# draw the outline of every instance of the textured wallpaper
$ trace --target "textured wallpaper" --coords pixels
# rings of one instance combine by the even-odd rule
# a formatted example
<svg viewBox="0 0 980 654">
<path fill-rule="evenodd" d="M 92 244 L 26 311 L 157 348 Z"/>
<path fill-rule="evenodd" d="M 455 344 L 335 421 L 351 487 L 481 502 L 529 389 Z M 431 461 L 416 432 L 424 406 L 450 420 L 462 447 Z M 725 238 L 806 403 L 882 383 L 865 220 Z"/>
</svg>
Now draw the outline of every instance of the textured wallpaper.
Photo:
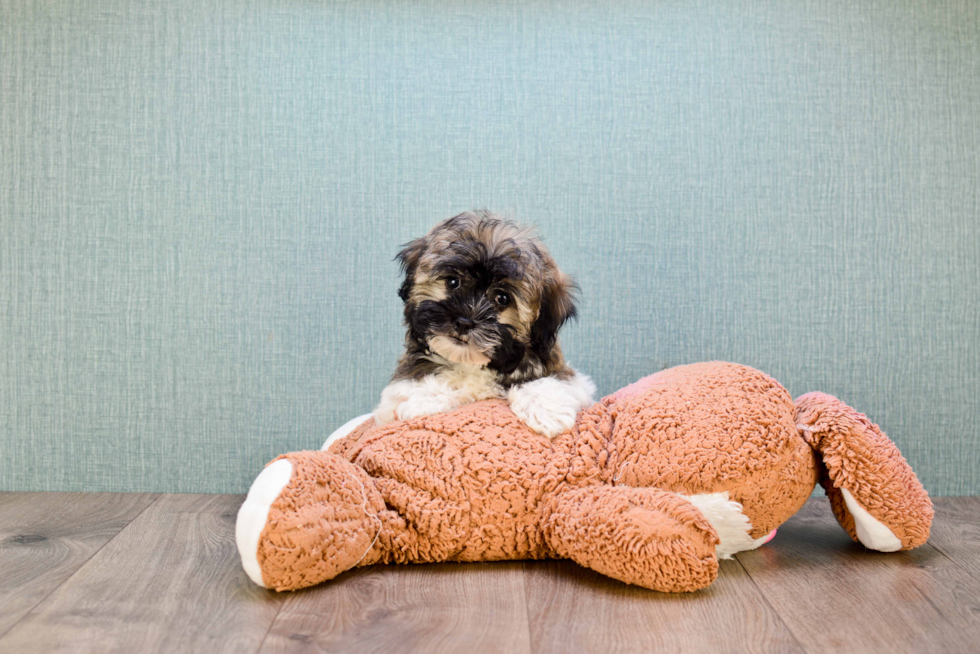
<svg viewBox="0 0 980 654">
<path fill-rule="evenodd" d="M 0 490 L 243 492 L 264 463 L 280 452 L 313 447 L 348 418 L 371 409 L 393 368 L 402 341 L 394 255 L 399 245 L 464 208 L 490 208 L 538 226 L 560 263 L 581 285 L 580 319 L 563 332 L 565 354 L 606 393 L 662 367 L 716 358 L 743 362 L 771 373 L 793 393 L 826 390 L 865 412 L 895 440 L 933 494 L 980 493 L 980 4 L 973 0 L 638 2 L 352 2 L 211 0 L 0 2 Z"/>
</svg>

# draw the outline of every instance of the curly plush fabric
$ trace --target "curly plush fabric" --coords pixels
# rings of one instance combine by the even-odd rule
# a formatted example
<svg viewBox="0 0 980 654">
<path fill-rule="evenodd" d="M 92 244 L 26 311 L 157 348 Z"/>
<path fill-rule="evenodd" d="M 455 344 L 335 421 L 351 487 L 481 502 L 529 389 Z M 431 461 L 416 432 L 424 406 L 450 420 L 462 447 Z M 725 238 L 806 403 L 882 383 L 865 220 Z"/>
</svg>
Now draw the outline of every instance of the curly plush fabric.
<svg viewBox="0 0 980 654">
<path fill-rule="evenodd" d="M 911 468 L 892 441 L 868 418 L 832 396 L 814 391 L 798 398 L 798 425 L 804 438 L 821 455 L 825 468 L 819 480 L 830 500 L 832 509 L 839 524 L 859 543 L 854 518 L 847 509 L 841 490 L 847 490 L 872 517 L 885 524 L 892 525 L 891 531 L 901 542 L 903 550 L 923 545 L 927 540 L 933 513 L 932 503 Z"/>
<path fill-rule="evenodd" d="M 794 403 L 787 390 L 766 374 L 745 366 L 720 363 L 702 363 L 673 368 L 651 375 L 603 400 L 616 424 L 611 441 L 615 450 L 613 482 L 632 486 L 655 487 L 691 495 L 727 490 L 731 499 L 741 503 L 753 527 L 751 534 L 758 539 L 793 515 L 809 496 L 818 477 L 815 454 L 798 435 Z"/>
<path fill-rule="evenodd" d="M 720 541 L 707 519 L 691 504 L 678 495 L 652 488 L 592 486 L 573 490 L 558 497 L 545 523 L 549 538 L 556 554 L 619 580 L 665 591 L 683 591 L 708 585 L 716 578 L 719 567 L 713 550 Z"/>
<path fill-rule="evenodd" d="M 367 552 L 381 525 L 377 516 L 384 510 L 384 504 L 370 479 L 364 471 L 336 457 L 318 457 L 316 452 L 299 452 L 277 458 L 287 458 L 293 465 L 293 478 L 271 507 L 263 537 L 259 542 L 257 556 L 264 577 L 272 581 L 271 585 L 277 588 L 295 588 L 309 586 L 357 564 L 362 553 Z"/>
<path fill-rule="evenodd" d="M 859 535 L 842 498 L 842 488 L 906 548 L 926 540 L 932 515 L 928 496 L 893 444 L 863 416 L 832 397 L 811 393 L 795 404 L 785 389 L 770 377 L 746 366 L 714 362 L 677 367 L 646 377 L 580 412 L 574 428 L 550 441 L 527 429 L 500 399 L 477 402 L 448 413 L 375 426 L 370 419 L 324 452 L 299 452 L 283 456 L 293 465 L 291 477 L 271 505 L 258 541 L 258 565 L 264 585 L 285 591 L 322 582 L 352 567 L 380 563 L 567 558 L 617 579 L 662 591 L 692 591 L 710 584 L 718 574 L 718 548 L 733 526 L 746 530 L 722 548 L 727 552 L 754 547 L 802 506 L 820 478 L 842 525 L 855 539 Z M 711 519 L 697 507 L 705 506 L 711 497 Z"/>
</svg>

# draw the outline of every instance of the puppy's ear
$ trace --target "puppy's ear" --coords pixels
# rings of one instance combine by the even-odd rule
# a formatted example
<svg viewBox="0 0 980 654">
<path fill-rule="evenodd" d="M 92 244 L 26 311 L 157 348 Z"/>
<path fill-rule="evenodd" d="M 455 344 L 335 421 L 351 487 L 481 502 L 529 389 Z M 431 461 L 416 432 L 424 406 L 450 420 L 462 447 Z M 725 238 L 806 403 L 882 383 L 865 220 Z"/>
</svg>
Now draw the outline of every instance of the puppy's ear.
<svg viewBox="0 0 980 654">
<path fill-rule="evenodd" d="M 427 247 L 427 241 L 425 237 L 414 240 L 404 245 L 402 250 L 395 256 L 399 262 L 403 273 L 405 277 L 398 291 L 399 296 L 403 302 L 407 301 L 413 285 L 416 271 L 420 260 Z"/>
<path fill-rule="evenodd" d="M 546 353 L 554 347 L 559 330 L 566 321 L 576 316 L 577 312 L 574 300 L 574 295 L 578 288 L 569 277 L 557 271 L 545 284 L 541 296 L 539 314 L 531 329 L 530 338 L 532 349 L 542 354 Z"/>
</svg>

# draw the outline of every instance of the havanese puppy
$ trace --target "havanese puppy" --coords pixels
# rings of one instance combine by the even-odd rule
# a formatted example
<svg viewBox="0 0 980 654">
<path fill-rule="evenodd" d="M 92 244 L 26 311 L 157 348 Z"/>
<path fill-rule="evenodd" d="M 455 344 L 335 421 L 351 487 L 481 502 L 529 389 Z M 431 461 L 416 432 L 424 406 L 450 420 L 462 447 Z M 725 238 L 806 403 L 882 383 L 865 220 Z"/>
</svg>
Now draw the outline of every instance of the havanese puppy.
<svg viewBox="0 0 980 654">
<path fill-rule="evenodd" d="M 570 428 L 581 409 L 592 404 L 595 387 L 589 377 L 572 369 L 564 360 L 557 336 L 562 325 L 576 314 L 573 281 L 561 271 L 541 241 L 530 230 L 484 211 L 464 213 L 438 223 L 428 234 L 407 244 L 397 256 L 405 276 L 398 294 L 404 302 L 406 350 L 373 415 L 377 424 L 449 411 L 470 402 L 492 398 L 506 398 L 513 412 L 530 428 L 550 439 Z"/>
</svg>

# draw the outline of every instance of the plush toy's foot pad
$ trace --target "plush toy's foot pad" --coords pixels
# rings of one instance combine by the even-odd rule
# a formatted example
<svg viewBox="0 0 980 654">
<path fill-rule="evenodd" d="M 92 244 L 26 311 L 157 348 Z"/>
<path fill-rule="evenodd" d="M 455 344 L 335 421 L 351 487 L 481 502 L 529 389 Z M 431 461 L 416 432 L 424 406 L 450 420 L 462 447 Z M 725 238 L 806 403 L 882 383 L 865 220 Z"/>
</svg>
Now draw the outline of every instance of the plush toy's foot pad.
<svg viewBox="0 0 980 654">
<path fill-rule="evenodd" d="M 802 435 L 821 456 L 825 469 L 820 481 L 826 491 L 836 518 L 853 539 L 871 549 L 888 552 L 917 547 L 927 542 L 933 515 L 932 503 L 913 471 L 892 441 L 868 418 L 834 397 L 821 393 L 809 393 L 797 399 L 797 425 Z"/>
<path fill-rule="evenodd" d="M 382 529 L 382 522 L 378 515 L 384 508 L 384 501 L 364 471 L 336 455 L 320 452 L 297 452 L 275 459 L 257 478 L 240 510 L 236 530 L 236 538 L 244 567 L 250 578 L 260 585 L 278 590 L 291 590 L 310 586 L 329 579 L 361 563 L 371 563 L 379 557 L 375 549 Z"/>
<path fill-rule="evenodd" d="M 694 591 L 707 586 L 716 578 L 719 567 L 714 548 L 719 540 L 709 521 L 695 506 L 679 495 L 651 488 L 596 486 L 562 492 L 555 501 L 545 526 L 545 532 L 550 545 L 557 554 L 610 577 L 663 592 L 679 592 Z"/>
</svg>

